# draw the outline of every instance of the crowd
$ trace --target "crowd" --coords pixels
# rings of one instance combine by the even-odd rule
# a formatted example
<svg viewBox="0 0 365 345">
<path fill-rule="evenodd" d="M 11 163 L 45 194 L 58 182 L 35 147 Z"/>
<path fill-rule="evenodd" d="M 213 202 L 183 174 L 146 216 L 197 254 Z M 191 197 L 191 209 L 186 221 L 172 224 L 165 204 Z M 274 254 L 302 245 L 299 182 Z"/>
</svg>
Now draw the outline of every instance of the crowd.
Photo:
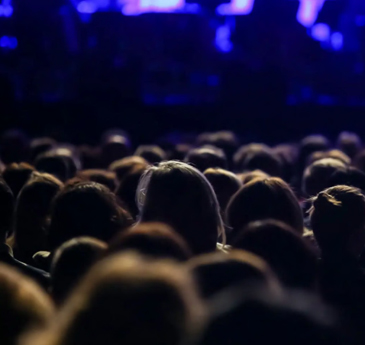
<svg viewBox="0 0 365 345">
<path fill-rule="evenodd" d="M 120 130 L 111 130 L 103 134 L 98 146 L 78 146 L 58 142 L 51 138 L 30 139 L 18 129 L 4 132 L 0 139 L 1 172 L 0 189 L 0 345 L 263 345 L 272 342 L 283 345 L 364 344 L 365 338 L 365 154 L 360 136 L 344 131 L 333 144 L 323 135 L 311 135 L 296 143 L 281 144 L 273 147 L 258 143 L 242 144 L 234 133 L 227 131 L 200 134 L 193 142 L 169 143 L 134 147 L 128 133 Z"/>
</svg>

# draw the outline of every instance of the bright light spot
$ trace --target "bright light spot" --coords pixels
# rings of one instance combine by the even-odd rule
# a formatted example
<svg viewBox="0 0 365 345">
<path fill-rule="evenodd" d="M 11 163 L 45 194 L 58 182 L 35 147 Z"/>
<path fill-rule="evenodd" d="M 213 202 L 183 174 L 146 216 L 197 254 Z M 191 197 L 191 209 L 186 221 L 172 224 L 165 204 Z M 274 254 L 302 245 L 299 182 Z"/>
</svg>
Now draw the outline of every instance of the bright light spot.
<svg viewBox="0 0 365 345">
<path fill-rule="evenodd" d="M 251 13 L 253 9 L 255 0 L 231 0 L 231 3 L 227 4 L 222 4 L 218 6 L 216 12 L 220 15 L 247 15 Z"/>
<path fill-rule="evenodd" d="M 318 15 L 322 8 L 325 1 L 326 0 L 298 0 L 300 1 L 300 3 L 297 15 L 297 19 L 299 23 L 306 27 L 310 27 L 314 24 L 318 17 Z"/>
<path fill-rule="evenodd" d="M 233 49 L 233 45 L 231 41 L 230 42 L 231 31 L 229 25 L 224 25 L 217 28 L 216 35 L 215 43 L 217 48 L 221 51 L 224 52 L 229 52 Z"/>
<path fill-rule="evenodd" d="M 363 15 L 357 15 L 355 19 L 355 21 L 356 25 L 360 27 L 365 26 L 365 16 Z"/>
<path fill-rule="evenodd" d="M 343 34 L 339 32 L 336 32 L 332 34 L 331 39 L 331 43 L 334 50 L 341 50 L 343 47 Z"/>
<path fill-rule="evenodd" d="M 13 7 L 10 5 L 6 5 L 2 4 L 4 5 L 0 5 L 0 16 L 11 17 L 13 13 Z"/>
<path fill-rule="evenodd" d="M 311 32 L 312 37 L 316 40 L 322 42 L 328 41 L 330 37 L 330 28 L 327 24 L 319 23 L 321 24 L 317 24 L 312 27 Z"/>
<path fill-rule="evenodd" d="M 176 11 L 183 10 L 185 6 L 185 0 L 138 0 L 132 1 L 128 0 L 125 4 L 122 9 L 122 13 L 125 15 L 139 15 L 143 13 L 151 13 L 155 12 L 160 13 L 160 12 L 165 13 L 175 12 Z"/>
<path fill-rule="evenodd" d="M 95 3 L 88 1 L 83 1 L 79 3 L 77 7 L 78 12 L 86 14 L 92 14 L 96 12 L 97 11 L 97 7 L 95 4 Z"/>
<path fill-rule="evenodd" d="M 18 42 L 16 37 L 2 36 L 0 39 L 0 46 L 1 48 L 16 49 L 18 45 Z"/>
</svg>

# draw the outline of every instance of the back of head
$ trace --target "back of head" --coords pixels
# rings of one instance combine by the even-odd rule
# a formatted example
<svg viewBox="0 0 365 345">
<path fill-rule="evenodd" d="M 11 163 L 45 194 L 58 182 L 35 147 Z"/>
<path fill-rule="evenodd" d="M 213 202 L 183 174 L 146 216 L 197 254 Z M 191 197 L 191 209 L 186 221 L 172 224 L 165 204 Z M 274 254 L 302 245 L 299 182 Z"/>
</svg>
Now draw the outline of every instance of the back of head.
<svg viewBox="0 0 365 345">
<path fill-rule="evenodd" d="M 241 187 L 242 183 L 238 177 L 234 174 L 226 170 L 210 168 L 205 171 L 204 174 L 207 179 L 211 184 L 214 190 L 218 200 L 222 213 L 224 213 L 230 199 Z"/>
<path fill-rule="evenodd" d="M 141 157 L 151 164 L 155 164 L 167 160 L 167 155 L 165 151 L 158 146 L 156 145 L 142 145 L 137 148 L 135 155 Z"/>
<path fill-rule="evenodd" d="M 358 188 L 363 191 L 365 191 L 365 173 L 357 169 L 352 167 L 348 167 L 344 172 L 341 168 L 341 170 L 337 171 L 333 174 L 332 175 L 329 180 L 328 187 L 330 187 L 340 185 L 345 185 Z"/>
<path fill-rule="evenodd" d="M 115 134 L 110 136 L 106 137 L 102 144 L 101 160 L 103 168 L 107 168 L 113 162 L 126 157 L 130 155 L 130 143 L 129 138 L 124 135 Z"/>
<path fill-rule="evenodd" d="M 4 179 L 0 177 L 0 206 L 1 204 L 0 211 L 0 243 L 4 243 L 8 235 L 12 229 L 12 225 L 14 210 L 14 197 L 12 192 L 10 188 L 4 180 Z"/>
<path fill-rule="evenodd" d="M 46 137 L 42 138 L 37 138 L 31 141 L 30 148 L 30 160 L 33 164 L 38 156 L 38 155 L 42 154 L 48 151 L 53 149 L 56 145 L 57 143 L 54 139 Z"/>
<path fill-rule="evenodd" d="M 104 241 L 108 241 L 120 230 L 130 225 L 130 219 L 126 212 L 118 206 L 114 194 L 106 187 L 94 182 L 82 182 L 66 186 L 56 197 L 53 204 L 49 234 L 49 243 L 52 250 L 59 246 L 64 242 L 75 237 L 82 236 L 89 236 L 97 238 Z"/>
<path fill-rule="evenodd" d="M 42 154 L 38 156 L 35 162 L 35 166 L 38 171 L 51 174 L 55 176 L 64 182 L 72 177 L 69 171 L 69 168 L 67 160 L 65 156 L 59 155 L 51 151 Z"/>
<path fill-rule="evenodd" d="M 314 289 L 316 281 L 316 256 L 306 241 L 289 226 L 281 222 L 269 220 L 252 223 L 238 235 L 232 245 L 236 248 L 249 251 L 263 258 L 271 267 L 280 279 L 282 283 L 288 287 L 306 289 Z"/>
<path fill-rule="evenodd" d="M 236 193 L 229 203 L 226 214 L 228 223 L 233 228 L 229 238 L 233 240 L 236 235 L 250 223 L 253 221 L 272 219 L 281 221 L 292 227 L 299 234 L 303 234 L 303 217 L 301 208 L 295 195 L 289 186 L 282 180 L 278 178 L 270 178 L 266 179 L 256 179 L 243 186 L 240 191 Z"/>
<path fill-rule="evenodd" d="M 216 249 L 216 243 L 219 236 L 224 236 L 224 232 L 223 223 L 219 211 L 219 205 L 212 187 L 203 174 L 193 167 L 184 163 L 173 161 L 161 163 L 157 166 L 149 168 L 143 176 L 138 187 L 137 197 L 140 207 L 140 215 L 143 222 L 157 221 L 165 223 L 169 225 L 182 235 L 192 249 L 194 254 L 212 251 Z"/>
<path fill-rule="evenodd" d="M 4 179 L 11 189 L 15 197 L 17 197 L 20 191 L 26 183 L 35 169 L 30 165 L 26 163 L 12 163 L 6 167 L 3 173 L 3 177 Z"/>
<path fill-rule="evenodd" d="M 1 137 L 0 150 L 0 155 L 2 160 L 5 164 L 18 163 L 23 162 L 28 160 L 29 156 L 29 141 L 27 136 L 21 130 L 15 129 L 6 131 Z"/>
<path fill-rule="evenodd" d="M 114 192 L 116 188 L 116 176 L 114 172 L 104 170 L 100 169 L 87 169 L 89 170 L 84 170 L 80 171 L 77 175 L 78 178 L 85 181 L 91 181 L 99 183 L 105 186 Z"/>
<path fill-rule="evenodd" d="M 312 135 L 305 137 L 301 142 L 300 146 L 299 159 L 299 164 L 304 164 L 312 153 L 320 151 L 326 151 L 329 149 L 330 145 L 329 141 L 325 136 L 321 135 Z"/>
<path fill-rule="evenodd" d="M 199 171 L 203 172 L 209 168 L 218 168 L 227 169 L 228 167 L 227 162 L 227 158 L 222 150 L 212 146 L 204 146 L 204 147 L 192 149 L 192 150 L 188 152 L 187 156 L 185 158 L 185 162 L 189 163 L 196 167 Z"/>
<path fill-rule="evenodd" d="M 108 255 L 128 251 L 136 251 L 142 255 L 154 258 L 167 259 L 167 258 L 179 261 L 185 261 L 191 258 L 192 254 L 190 248 L 182 237 L 168 226 L 161 223 L 140 223 L 127 231 L 119 233 L 110 243 L 107 253 Z"/>
<path fill-rule="evenodd" d="M 364 237 L 365 219 L 365 197 L 358 188 L 346 186 L 336 186 L 325 190 L 313 199 L 313 206 L 310 212 L 312 228 L 317 241 L 324 255 L 347 252 L 352 255 L 360 255 L 363 249 L 365 241 Z"/>
<path fill-rule="evenodd" d="M 243 185 L 244 185 L 250 182 L 255 179 L 260 178 L 261 178 L 265 179 L 270 177 L 268 174 L 260 170 L 256 170 L 252 171 L 244 173 L 238 175 L 239 179 L 241 180 Z"/>
<path fill-rule="evenodd" d="M 115 173 L 119 182 L 121 182 L 124 178 L 129 173 L 137 168 L 144 169 L 142 168 L 147 169 L 148 165 L 149 165 L 147 161 L 143 158 L 138 156 L 131 156 L 116 161 L 112 163 L 109 167 L 109 170 Z"/>
<path fill-rule="evenodd" d="M 270 289 L 278 289 L 279 285 L 276 277 L 267 264 L 260 257 L 248 252 L 235 250 L 228 253 L 218 252 L 199 256 L 191 260 L 188 265 L 196 280 L 202 296 L 206 299 L 208 299 L 228 288 L 233 287 L 239 284 L 245 286 L 262 285 Z"/>
<path fill-rule="evenodd" d="M 303 192 L 308 196 L 312 196 L 316 195 L 323 190 L 328 187 L 331 176 L 335 173 L 339 171 L 346 171 L 346 165 L 338 159 L 330 158 L 326 158 L 316 161 L 307 168 L 304 173 L 303 178 L 303 184 L 302 188 Z"/>
<path fill-rule="evenodd" d="M 281 176 L 282 172 L 282 163 L 280 158 L 273 149 L 265 145 L 261 144 L 252 144 L 241 147 L 234 156 L 234 160 L 237 171 L 243 172 L 256 170 L 260 170 L 272 176 Z"/>
<path fill-rule="evenodd" d="M 320 151 L 314 153 L 310 155 L 307 162 L 308 166 L 319 160 L 327 158 L 330 158 L 337 159 L 343 163 L 348 167 L 351 163 L 351 158 L 343 152 L 339 150 L 334 149 L 329 151 L 324 152 Z"/>
<path fill-rule="evenodd" d="M 96 239 L 87 237 L 79 237 L 66 242 L 57 249 L 53 257 L 51 268 L 52 288 L 52 296 L 59 303 L 63 301 L 89 270 L 102 256 L 102 254 L 106 251 L 107 247 L 106 243 Z"/>
<path fill-rule="evenodd" d="M 348 155 L 351 159 L 355 157 L 357 154 L 362 148 L 362 141 L 360 137 L 355 133 L 349 132 L 341 132 L 338 138 L 337 144 L 339 149 Z"/>
<path fill-rule="evenodd" d="M 20 336 L 26 332 L 35 328 L 40 328 L 46 326 L 53 314 L 53 307 L 49 298 L 46 294 L 37 284 L 8 266 L 0 263 L 0 322 L 1 326 L 0 339 L 0 343 L 4 345 L 13 345 L 17 344 Z"/>
<path fill-rule="evenodd" d="M 101 262 L 94 267 L 75 291 L 64 308 L 54 330 L 50 332 L 50 336 L 55 338 L 54 342 L 48 340 L 47 344 L 90 345 L 119 344 L 179 345 L 184 338 L 189 336 L 201 324 L 203 315 L 201 305 L 188 272 L 183 267 L 169 262 L 145 261 L 134 255 L 123 254 L 111 257 Z"/>
</svg>

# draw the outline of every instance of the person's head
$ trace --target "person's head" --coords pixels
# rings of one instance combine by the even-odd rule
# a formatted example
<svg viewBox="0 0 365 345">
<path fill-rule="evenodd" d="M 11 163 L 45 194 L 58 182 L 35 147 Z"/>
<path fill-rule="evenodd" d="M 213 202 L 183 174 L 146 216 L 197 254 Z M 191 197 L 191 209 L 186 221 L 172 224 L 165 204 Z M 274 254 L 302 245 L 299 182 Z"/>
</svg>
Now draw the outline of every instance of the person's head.
<svg viewBox="0 0 365 345">
<path fill-rule="evenodd" d="M 136 199 L 136 195 L 140 179 L 148 167 L 145 165 L 136 165 L 127 172 L 124 176 L 116 190 L 116 194 L 119 199 L 122 203 L 124 208 L 130 213 L 133 219 L 137 219 L 138 213 L 139 215 L 139 210 Z"/>
<path fill-rule="evenodd" d="M 183 236 L 195 254 L 213 251 L 215 250 L 217 241 L 221 235 L 224 241 L 224 226 L 220 215 L 218 202 L 212 187 L 203 174 L 193 167 L 185 163 L 173 161 L 168 161 L 148 169 L 143 176 L 138 187 L 137 198 L 140 208 L 140 217 L 142 222 L 162 222 L 168 224 Z"/>
<path fill-rule="evenodd" d="M 295 172 L 295 165 L 298 158 L 298 148 L 296 145 L 292 144 L 279 144 L 273 148 L 273 150 L 280 159 L 282 163 L 282 178 L 286 181 L 291 181 Z"/>
<path fill-rule="evenodd" d="M 38 156 L 35 162 L 35 166 L 38 171 L 51 174 L 55 176 L 59 179 L 64 182 L 73 177 L 75 172 L 71 165 L 70 158 L 64 155 L 62 155 L 52 150 L 39 155 Z"/>
<path fill-rule="evenodd" d="M 210 303 L 211 318 L 201 338 L 197 345 L 219 345 L 223 344 L 236 345 L 246 344 L 257 345 L 277 344 L 284 345 L 341 345 L 349 344 L 345 340 L 335 316 L 319 299 L 311 295 L 307 295 L 302 292 L 287 292 L 283 294 L 273 293 L 264 289 L 253 289 L 247 290 L 237 287 L 218 296 Z"/>
<path fill-rule="evenodd" d="M 51 279 L 52 297 L 59 303 L 63 302 L 74 288 L 82 279 L 94 264 L 100 259 L 107 249 L 107 245 L 106 243 L 96 239 L 88 237 L 79 237 L 70 240 L 61 245 L 55 252 L 52 260 L 51 269 Z"/>
<path fill-rule="evenodd" d="M 192 253 L 186 241 L 177 233 L 167 225 L 160 223 L 140 223 L 126 231 L 120 232 L 109 244 L 107 255 L 115 254 L 121 252 L 136 251 L 142 255 L 156 259 L 171 259 L 179 261 L 186 261 L 192 257 Z"/>
<path fill-rule="evenodd" d="M 362 149 L 362 141 L 360 137 L 355 133 L 351 132 L 341 132 L 338 138 L 337 144 L 339 149 L 348 155 L 351 159 L 355 157 L 358 152 Z"/>
<path fill-rule="evenodd" d="M 101 162 L 103 168 L 107 168 L 113 162 L 126 157 L 130 155 L 131 147 L 130 149 L 131 144 L 130 143 L 129 138 L 124 135 L 115 134 L 110 136 L 106 137 L 102 143 L 101 150 L 102 150 L 101 155 Z"/>
<path fill-rule="evenodd" d="M 279 289 L 279 284 L 276 277 L 264 260 L 254 254 L 244 251 L 238 250 L 234 250 L 227 253 L 219 252 L 202 255 L 194 258 L 188 262 L 188 266 L 194 276 L 202 296 L 206 299 L 210 298 L 226 289 L 239 284 L 243 286 L 262 285 L 269 289 Z"/>
<path fill-rule="evenodd" d="M 267 262 L 284 285 L 294 288 L 307 289 L 314 289 L 316 281 L 316 256 L 305 240 L 289 226 L 281 222 L 272 220 L 260 221 L 251 223 L 239 233 L 232 245 L 235 248 L 249 251 L 261 257 Z"/>
<path fill-rule="evenodd" d="M 224 213 L 227 206 L 231 198 L 241 187 L 242 183 L 238 177 L 234 174 L 226 170 L 217 168 L 210 168 L 205 171 L 204 174 L 207 179 L 211 184 L 214 190 L 218 200 L 222 214 Z"/>
<path fill-rule="evenodd" d="M 306 137 L 301 141 L 299 151 L 298 164 L 299 172 L 302 172 L 305 168 L 307 161 L 311 154 L 315 152 L 321 152 L 329 150 L 330 146 L 330 142 L 329 141 L 325 136 L 321 135 L 311 135 Z"/>
<path fill-rule="evenodd" d="M 365 150 L 361 150 L 355 157 L 353 160 L 353 164 L 355 167 L 363 172 L 365 172 Z"/>
<path fill-rule="evenodd" d="M 338 159 L 330 158 L 324 158 L 315 162 L 306 168 L 303 177 L 302 189 L 303 193 L 307 196 L 314 196 L 323 190 L 328 187 L 329 181 L 333 174 L 339 171 L 346 171 L 346 165 Z"/>
<path fill-rule="evenodd" d="M 0 155 L 3 163 L 7 165 L 13 163 L 18 163 L 27 161 L 29 157 L 29 142 L 28 138 L 25 133 L 18 129 L 11 129 L 2 134 L 0 141 Z"/>
<path fill-rule="evenodd" d="M 331 176 L 329 180 L 328 187 L 330 187 L 340 185 L 345 185 L 358 188 L 362 190 L 364 193 L 365 189 L 365 173 L 357 169 L 352 167 L 348 167 L 345 171 L 341 169 L 341 170 L 337 171 L 333 174 Z"/>
<path fill-rule="evenodd" d="M 147 169 L 148 165 L 149 165 L 147 161 L 143 158 L 138 156 L 131 156 L 116 161 L 112 163 L 109 167 L 109 170 L 115 173 L 119 182 L 121 182 L 130 172 L 135 170 L 138 169 L 142 170 L 143 169 Z"/>
<path fill-rule="evenodd" d="M 114 192 L 116 188 L 116 176 L 114 172 L 104 170 L 100 169 L 90 169 L 86 170 L 83 170 L 79 172 L 78 171 L 77 177 L 85 181 L 91 181 L 99 183 L 107 187 L 112 191 Z"/>
<path fill-rule="evenodd" d="M 282 163 L 280 158 L 273 149 L 265 145 L 261 144 L 252 144 L 241 147 L 234 156 L 234 160 L 237 171 L 244 172 L 256 170 L 260 170 L 272 176 L 281 176 L 282 172 Z"/>
<path fill-rule="evenodd" d="M 14 196 L 12 191 L 3 178 L 0 177 L 0 206 L 1 204 L 0 211 L 0 244 L 4 243 L 12 229 L 14 209 Z"/>
<path fill-rule="evenodd" d="M 351 158 L 348 156 L 343 152 L 339 150 L 334 149 L 329 151 L 323 152 L 321 151 L 315 152 L 309 156 L 307 163 L 308 166 L 319 160 L 326 158 L 331 158 L 340 160 L 343 163 L 348 167 L 351 163 Z"/>
<path fill-rule="evenodd" d="M 22 275 L 9 266 L 0 263 L 0 323 L 1 325 L 0 340 L 1 345 L 13 345 L 18 344 L 19 338 L 27 332 L 40 328 L 46 327 L 54 313 L 54 308 L 51 301 L 44 291 L 34 282 L 28 278 Z"/>
<path fill-rule="evenodd" d="M 13 163 L 8 165 L 3 172 L 2 176 L 11 189 L 13 193 L 15 198 L 17 197 L 20 191 L 29 179 L 34 171 L 34 167 L 26 163 Z"/>
<path fill-rule="evenodd" d="M 47 230 L 52 200 L 58 192 L 62 189 L 63 185 L 57 178 L 51 175 L 42 173 L 34 172 L 26 184 L 21 191 L 16 201 L 14 239 L 16 248 L 23 260 L 27 261 L 37 252 L 43 250 L 48 250 L 47 237 Z"/>
<path fill-rule="evenodd" d="M 266 173 L 260 170 L 253 170 L 255 171 L 245 172 L 247 173 L 238 174 L 239 179 L 241 180 L 243 185 L 247 184 L 248 183 L 255 179 L 260 178 L 269 178 L 270 176 Z"/>
<path fill-rule="evenodd" d="M 304 229 L 302 211 L 299 203 L 295 195 L 287 183 L 279 178 L 269 178 L 265 179 L 256 179 L 243 186 L 240 191 L 235 194 L 229 203 L 226 214 L 227 220 L 232 229 L 230 235 L 230 239 L 234 240 L 235 236 L 250 223 L 253 221 L 272 219 L 281 221 L 292 227 L 297 233 L 302 234 Z"/>
<path fill-rule="evenodd" d="M 346 186 L 336 186 L 327 189 L 319 193 L 313 200 L 313 206 L 310 211 L 311 223 L 314 234 L 323 255 L 328 255 L 346 253 L 357 256 L 360 255 L 364 247 L 365 239 L 365 197 L 358 188 Z"/>
<path fill-rule="evenodd" d="M 108 188 L 100 184 L 93 182 L 82 182 L 66 186 L 54 199 L 51 216 L 51 221 L 49 231 L 49 239 L 50 249 L 53 250 L 66 241 L 75 237 L 84 236 L 89 236 L 97 238 L 104 241 L 109 241 L 117 232 L 130 225 L 130 216 L 117 204 L 115 196 Z"/>
<path fill-rule="evenodd" d="M 44 336 L 38 340 L 54 345 L 94 345 L 117 344 L 131 345 L 135 344 L 158 345 L 177 345 L 200 329 L 200 325 L 204 320 L 204 311 L 191 278 L 187 270 L 180 265 L 167 261 L 147 261 L 134 254 L 121 254 L 106 259 L 97 264 L 87 275 L 73 293 L 62 310 L 54 325 L 49 331 L 49 338 Z"/>
<path fill-rule="evenodd" d="M 53 149 L 56 146 L 57 142 L 52 138 L 45 137 L 43 138 L 37 138 L 31 141 L 30 148 L 30 160 L 33 164 L 38 156 L 38 155 L 42 154 L 48 151 Z"/>
<path fill-rule="evenodd" d="M 192 150 L 188 152 L 187 156 L 185 158 L 185 162 L 190 163 L 200 171 L 203 172 L 209 168 L 217 168 L 226 169 L 228 168 L 227 159 L 223 151 L 223 150 L 217 148 L 212 146 L 204 146 L 204 147 L 192 149 Z"/>
<path fill-rule="evenodd" d="M 142 145 L 137 148 L 135 155 L 141 157 L 151 164 L 155 164 L 167 160 L 167 156 L 165 151 L 160 147 L 156 145 Z"/>
</svg>

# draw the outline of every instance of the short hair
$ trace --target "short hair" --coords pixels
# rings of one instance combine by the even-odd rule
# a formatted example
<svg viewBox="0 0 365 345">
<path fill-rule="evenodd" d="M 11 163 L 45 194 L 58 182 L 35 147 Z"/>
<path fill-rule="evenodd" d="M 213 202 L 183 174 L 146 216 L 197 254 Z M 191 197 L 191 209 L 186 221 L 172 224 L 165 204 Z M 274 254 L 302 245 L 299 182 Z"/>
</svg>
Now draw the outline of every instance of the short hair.
<svg viewBox="0 0 365 345">
<path fill-rule="evenodd" d="M 336 186 L 327 189 L 318 194 L 313 200 L 313 206 L 310 212 L 311 224 L 315 237 L 320 248 L 325 254 L 336 252 L 349 247 L 351 241 L 358 241 L 364 231 L 365 225 L 365 197 L 358 188 L 346 186 Z"/>
<path fill-rule="evenodd" d="M 218 200 L 222 214 L 224 212 L 231 198 L 241 187 L 242 183 L 238 177 L 234 174 L 226 170 L 217 168 L 209 168 L 203 173 L 207 179 L 211 184 L 214 190 Z"/>
<path fill-rule="evenodd" d="M 77 177 L 85 181 L 91 181 L 99 183 L 105 186 L 111 190 L 113 192 L 115 191 L 116 187 L 116 174 L 113 172 L 105 170 L 99 169 L 89 169 L 87 170 L 83 170 L 79 172 L 78 171 Z"/>
<path fill-rule="evenodd" d="M 227 169 L 228 167 L 227 159 L 223 150 L 217 148 L 212 146 L 203 146 L 205 147 L 195 148 L 190 150 L 185 158 L 185 162 L 191 164 L 195 167 L 200 171 L 203 172 L 209 168 L 218 168 Z"/>
<path fill-rule="evenodd" d="M 307 160 L 311 154 L 315 152 L 322 151 L 327 151 L 330 147 L 330 142 L 325 136 L 316 134 L 318 135 L 310 135 L 304 138 L 303 139 L 300 144 L 299 151 L 298 163 L 301 169 L 304 170 Z"/>
<path fill-rule="evenodd" d="M 345 132 L 347 131 L 340 133 L 337 142 L 338 148 L 350 157 L 351 159 L 355 157 L 358 152 L 362 149 L 362 141 L 358 134 L 351 132 Z"/>
<path fill-rule="evenodd" d="M 228 223 L 232 227 L 230 238 L 233 240 L 235 236 L 251 222 L 260 220 L 273 219 L 281 221 L 291 226 L 297 233 L 302 234 L 304 228 L 302 211 L 299 203 L 295 195 L 288 184 L 279 178 L 268 178 L 266 179 L 256 179 L 243 186 L 240 191 L 236 193 L 229 203 L 226 214 Z"/>
<path fill-rule="evenodd" d="M 252 144 L 243 146 L 238 150 L 234 156 L 234 161 L 237 171 L 241 172 L 245 172 L 255 170 L 260 170 L 272 176 L 281 176 L 282 172 L 282 163 L 280 158 L 273 149 L 265 145 L 261 144 Z"/>
<path fill-rule="evenodd" d="M 330 176 L 329 182 L 327 187 L 330 187 L 340 185 L 345 185 L 358 188 L 362 190 L 364 193 L 365 189 L 365 173 L 355 168 L 351 167 L 347 167 L 346 170 L 342 170 L 337 171 Z"/>
<path fill-rule="evenodd" d="M 57 142 L 52 138 L 47 137 L 43 137 L 41 138 L 37 138 L 32 140 L 30 144 L 30 160 L 33 164 L 40 153 L 41 154 L 53 149 L 56 146 Z"/>
<path fill-rule="evenodd" d="M 13 193 L 10 188 L 2 177 L 0 177 L 0 206 L 1 204 L 0 211 L 0 243 L 4 243 L 8 235 L 12 230 L 14 210 L 14 197 Z"/>
<path fill-rule="evenodd" d="M 124 135 L 114 134 L 116 135 L 111 135 L 105 138 L 106 139 L 102 142 L 101 151 L 101 158 L 102 168 L 106 168 L 115 161 L 119 160 L 126 157 L 130 155 L 131 147 L 130 143 L 129 138 Z"/>
<path fill-rule="evenodd" d="M 303 176 L 303 180 L 302 191 L 308 196 L 314 196 L 323 190 L 328 187 L 329 181 L 332 175 L 337 172 L 346 170 L 346 165 L 339 160 L 331 158 L 324 158 L 315 162 L 306 168 Z"/>
<path fill-rule="evenodd" d="M 343 152 L 335 149 L 329 151 L 323 152 L 321 151 L 315 152 L 309 156 L 307 163 L 307 165 L 311 165 L 312 164 L 316 161 L 326 158 L 331 158 L 340 160 L 343 163 L 348 166 L 351 164 L 351 158 Z"/>
<path fill-rule="evenodd" d="M 26 183 L 31 176 L 34 170 L 35 171 L 34 167 L 26 163 L 13 163 L 8 165 L 3 172 L 2 176 L 11 189 L 13 193 L 15 198 L 17 197 L 20 191 Z"/>
<path fill-rule="evenodd" d="M 71 164 L 70 158 L 64 155 L 62 155 L 52 150 L 39 155 L 35 161 L 35 165 L 36 169 L 40 172 L 47 173 L 51 174 L 55 176 L 63 182 L 64 182 L 73 177 L 75 172 Z"/>
<path fill-rule="evenodd" d="M 59 303 L 63 302 L 70 293 L 82 279 L 90 269 L 98 260 L 102 258 L 103 253 L 107 250 L 107 245 L 106 243 L 96 239 L 88 237 L 79 237 L 70 240 L 61 245 L 55 252 L 52 260 L 51 269 L 51 277 L 52 295 L 55 300 Z"/>
<path fill-rule="evenodd" d="M 238 285 L 263 285 L 268 288 L 276 289 L 280 286 L 276 277 L 264 260 L 254 254 L 245 251 L 237 250 L 233 250 L 228 253 L 219 252 L 202 255 L 192 259 L 187 265 L 193 274 L 200 290 L 201 295 L 206 299 L 209 299 L 215 295 L 231 287 Z"/>
<path fill-rule="evenodd" d="M 53 203 L 49 233 L 49 242 L 51 250 L 56 248 L 66 241 L 75 237 L 84 236 L 94 237 L 107 242 L 120 230 L 129 226 L 131 222 L 129 215 L 118 205 L 114 194 L 106 187 L 95 182 L 80 182 L 71 185 L 67 185 L 55 198 Z"/>
<path fill-rule="evenodd" d="M 148 165 L 149 165 L 147 161 L 143 158 L 138 156 L 131 156 L 113 162 L 109 167 L 109 170 L 115 173 L 119 182 L 120 182 L 133 170 L 138 169 L 147 169 Z"/>
<path fill-rule="evenodd" d="M 53 176 L 48 174 L 34 172 L 29 180 L 21 191 L 16 202 L 15 214 L 14 241 L 14 247 L 17 258 L 27 263 L 32 263 L 32 258 L 35 253 L 39 251 L 44 251 L 49 249 L 47 241 L 48 222 L 51 210 L 52 201 L 55 196 L 63 187 L 63 183 Z"/>
<path fill-rule="evenodd" d="M 218 239 L 221 235 L 225 243 L 225 235 L 223 223 L 220 213 L 219 206 L 216 196 L 212 187 L 204 175 L 192 166 L 181 162 L 171 161 L 161 163 L 157 166 L 151 167 L 146 171 L 142 177 L 138 187 L 137 198 L 140 209 L 140 219 L 144 222 L 162 222 L 168 224 L 180 234 L 187 242 L 195 254 L 207 252 L 215 250 Z"/>
<path fill-rule="evenodd" d="M 51 301 L 44 291 L 35 282 L 19 273 L 14 269 L 4 264 L 0 263 L 0 298 L 1 302 L 0 315 L 1 332 L 0 333 L 0 343 L 7 345 L 14 345 L 18 343 L 20 336 L 29 331 L 39 328 L 45 327 L 53 316 L 54 312 L 54 308 Z"/>
<path fill-rule="evenodd" d="M 192 257 L 192 253 L 188 245 L 184 239 L 170 227 L 161 223 L 141 223 L 122 233 L 121 231 L 109 244 L 107 255 L 129 251 L 136 251 L 141 254 L 152 258 L 167 259 L 173 259 L 179 261 L 186 261 Z"/>
<path fill-rule="evenodd" d="M 238 174 L 239 179 L 242 181 L 243 185 L 247 184 L 248 183 L 255 179 L 260 178 L 268 178 L 271 176 L 266 173 L 260 170 L 253 170 L 255 171 L 245 172 L 247 173 Z"/>
<path fill-rule="evenodd" d="M 45 339 L 47 344 L 92 344 L 96 345 L 113 344 L 126 344 L 177 345 L 199 331 L 204 320 L 204 311 L 189 273 L 185 268 L 172 262 L 158 261 L 146 261 L 135 255 L 129 254 L 121 254 L 106 259 L 97 264 L 88 274 L 71 296 L 61 312 L 63 322 L 55 322 L 54 327 L 49 330 L 49 337 L 44 336 L 38 340 Z"/>
<path fill-rule="evenodd" d="M 160 147 L 156 145 L 142 145 L 137 148 L 137 149 L 134 155 L 137 156 L 144 158 L 146 161 L 152 164 L 160 163 L 161 162 L 167 160 L 167 155 L 165 151 Z"/>
<path fill-rule="evenodd" d="M 274 271 L 280 279 L 283 284 L 291 288 L 314 289 L 316 281 L 316 268 L 317 258 L 307 242 L 288 225 L 278 221 L 270 220 L 250 223 L 245 229 L 243 229 L 232 244 L 234 248 L 250 251 L 264 259 Z"/>
</svg>

